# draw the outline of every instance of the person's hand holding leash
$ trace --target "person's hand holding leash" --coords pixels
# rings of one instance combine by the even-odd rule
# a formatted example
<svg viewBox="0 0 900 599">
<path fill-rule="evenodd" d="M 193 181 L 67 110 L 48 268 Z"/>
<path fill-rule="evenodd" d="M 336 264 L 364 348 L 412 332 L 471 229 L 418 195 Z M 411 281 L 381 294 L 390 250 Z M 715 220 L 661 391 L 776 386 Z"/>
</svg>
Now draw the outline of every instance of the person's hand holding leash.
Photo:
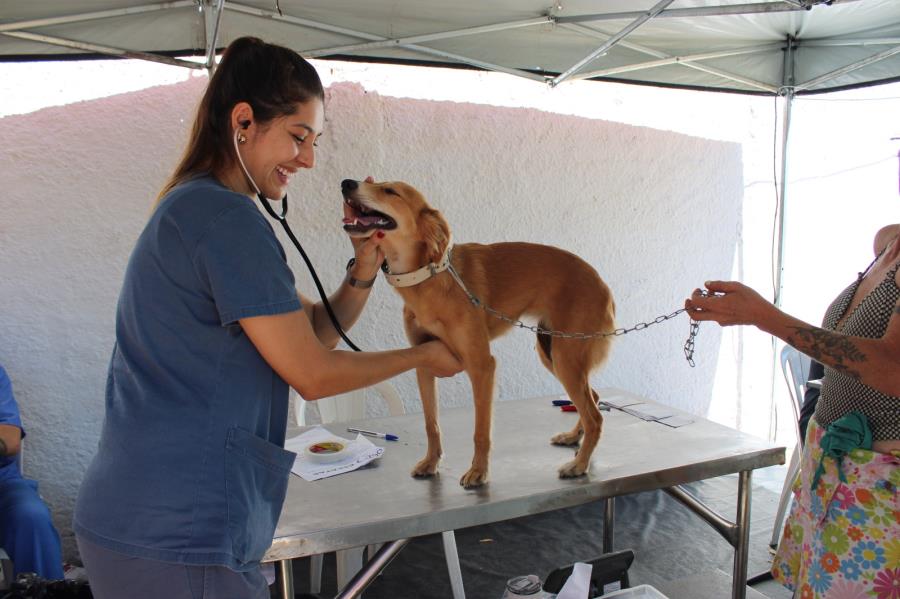
<svg viewBox="0 0 900 599">
<path fill-rule="evenodd" d="M 684 307 L 694 321 L 713 321 L 723 326 L 740 325 L 757 325 L 766 321 L 768 314 L 772 309 L 772 305 L 754 290 L 740 283 L 732 281 L 708 281 L 704 284 L 707 290 L 695 289 L 689 298 L 685 300 Z"/>
</svg>

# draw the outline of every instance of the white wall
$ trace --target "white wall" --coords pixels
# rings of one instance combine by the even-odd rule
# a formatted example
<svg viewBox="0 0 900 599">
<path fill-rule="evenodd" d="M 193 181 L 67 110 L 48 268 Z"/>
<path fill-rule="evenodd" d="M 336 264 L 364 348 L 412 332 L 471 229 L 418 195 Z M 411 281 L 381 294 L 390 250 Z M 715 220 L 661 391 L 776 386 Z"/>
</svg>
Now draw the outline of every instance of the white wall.
<svg viewBox="0 0 900 599">
<path fill-rule="evenodd" d="M 741 233 L 744 195 L 741 145 L 670 132 L 525 108 L 386 97 L 351 83 L 335 83 L 329 88 L 326 135 L 321 139 L 317 169 L 294 178 L 289 220 L 330 290 L 340 281 L 351 249 L 341 229 L 340 181 L 345 178 L 403 179 L 418 187 L 448 217 L 456 242 L 522 240 L 557 245 L 576 252 L 595 266 L 614 291 L 620 326 L 629 326 L 678 310 L 689 291 L 704 280 L 731 274 Z M 106 369 L 113 340 L 116 299 L 126 261 L 156 193 L 180 153 L 205 78 L 191 78 L 183 82 L 2 118 L 3 143 L 0 147 L 0 361 L 10 373 L 29 434 L 25 469 L 40 482 L 72 559 L 71 510 L 79 481 L 94 451 L 102 418 Z M 617 340 L 608 366 L 594 377 L 595 387 L 618 386 L 705 416 L 712 400 L 720 329 L 708 326 L 701 330 L 695 370 L 687 366 L 681 349 L 689 328 L 684 316 Z M 516 330 L 494 344 L 499 363 L 499 400 L 561 392 L 561 386 L 536 362 L 533 334 Z M 397 295 L 380 280 L 353 338 L 362 348 L 381 349 L 405 346 Z M 447 406 L 470 405 L 469 387 L 464 376 L 441 382 L 442 403 Z M 419 411 L 413 375 L 404 375 L 396 381 L 409 411 Z M 302 291 L 315 296 L 315 289 L 288 241 L 285 245 Z"/>
</svg>

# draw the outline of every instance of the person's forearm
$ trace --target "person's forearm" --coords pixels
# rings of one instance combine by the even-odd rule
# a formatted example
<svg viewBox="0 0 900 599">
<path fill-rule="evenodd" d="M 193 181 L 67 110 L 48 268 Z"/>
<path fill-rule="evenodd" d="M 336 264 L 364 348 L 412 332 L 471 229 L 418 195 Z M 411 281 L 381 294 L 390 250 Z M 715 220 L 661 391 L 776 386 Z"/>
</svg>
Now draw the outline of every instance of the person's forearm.
<svg viewBox="0 0 900 599">
<path fill-rule="evenodd" d="M 365 387 L 370 386 L 417 367 L 421 367 L 425 362 L 425 346 L 415 346 L 409 348 L 376 352 L 359 352 L 336 350 L 330 351 L 330 358 L 314 369 L 310 369 L 304 381 L 298 381 L 293 385 L 304 399 L 311 401 Z"/>
<path fill-rule="evenodd" d="M 362 288 L 351 286 L 346 277 L 336 292 L 329 297 L 329 302 L 342 328 L 347 331 L 355 324 L 362 312 L 372 288 Z M 312 322 L 315 333 L 321 343 L 327 347 L 332 348 L 338 343 L 340 337 L 331 320 L 324 305 L 320 302 L 312 306 Z"/>
<path fill-rule="evenodd" d="M 872 339 L 845 335 L 813 326 L 774 308 L 771 314 L 756 326 L 762 330 L 780 338 L 803 353 L 827 366 L 858 379 L 867 385 L 889 395 L 900 396 L 900 349 L 894 347 L 881 339 Z"/>
<path fill-rule="evenodd" d="M 21 429 L 14 425 L 0 424 L 0 456 L 8 456 L 15 455 L 20 451 L 21 435 Z"/>
</svg>

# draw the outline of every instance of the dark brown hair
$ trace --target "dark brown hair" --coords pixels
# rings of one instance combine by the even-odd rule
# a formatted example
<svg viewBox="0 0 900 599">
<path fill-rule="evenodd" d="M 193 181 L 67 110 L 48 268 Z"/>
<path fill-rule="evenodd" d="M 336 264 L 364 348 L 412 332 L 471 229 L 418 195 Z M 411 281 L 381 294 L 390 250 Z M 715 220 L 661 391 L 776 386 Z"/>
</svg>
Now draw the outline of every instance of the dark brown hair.
<svg viewBox="0 0 900 599">
<path fill-rule="evenodd" d="M 205 91 L 197 111 L 187 146 L 177 166 L 158 196 L 157 202 L 175 186 L 197 175 L 205 173 L 218 175 L 235 162 L 230 119 L 233 107 L 240 102 L 246 102 L 251 106 L 256 124 L 264 125 L 276 118 L 292 114 L 298 105 L 317 97 L 324 102 L 324 88 L 314 67 L 294 51 L 281 46 L 267 43 L 255 37 L 243 37 L 235 40 L 228 46 Z"/>
</svg>

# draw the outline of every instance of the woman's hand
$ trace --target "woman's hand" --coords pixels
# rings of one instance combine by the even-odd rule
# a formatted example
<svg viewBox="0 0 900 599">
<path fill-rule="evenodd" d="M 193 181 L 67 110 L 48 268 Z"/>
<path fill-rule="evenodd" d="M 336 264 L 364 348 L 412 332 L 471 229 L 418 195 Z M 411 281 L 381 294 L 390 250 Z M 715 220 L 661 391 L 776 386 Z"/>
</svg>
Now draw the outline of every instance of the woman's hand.
<svg viewBox="0 0 900 599">
<path fill-rule="evenodd" d="M 384 255 L 379 244 L 384 235 L 382 231 L 378 230 L 368 237 L 364 238 L 350 237 L 351 242 L 354 248 L 355 263 L 351 270 L 352 277 L 362 281 L 368 281 L 376 277 L 384 260 Z M 364 180 L 368 183 L 374 183 L 373 177 L 369 176 Z"/>
<path fill-rule="evenodd" d="M 686 300 L 684 306 L 693 320 L 700 321 L 713 321 L 723 326 L 738 325 L 754 325 L 758 326 L 765 321 L 770 310 L 775 308 L 754 290 L 740 283 L 731 281 L 707 281 L 705 285 L 707 292 L 695 288 L 690 298 Z"/>
<path fill-rule="evenodd" d="M 362 281 L 370 281 L 376 277 L 384 260 L 384 255 L 379 244 L 384 235 L 380 230 L 367 238 L 350 238 L 354 248 L 355 263 L 350 270 L 350 274 L 355 278 Z"/>
<path fill-rule="evenodd" d="M 422 367 L 431 371 L 434 376 L 439 377 L 448 377 L 456 374 L 463 370 L 463 365 L 444 343 L 438 340 L 430 341 L 417 346 L 425 352 L 425 358 L 426 362 Z"/>
</svg>

